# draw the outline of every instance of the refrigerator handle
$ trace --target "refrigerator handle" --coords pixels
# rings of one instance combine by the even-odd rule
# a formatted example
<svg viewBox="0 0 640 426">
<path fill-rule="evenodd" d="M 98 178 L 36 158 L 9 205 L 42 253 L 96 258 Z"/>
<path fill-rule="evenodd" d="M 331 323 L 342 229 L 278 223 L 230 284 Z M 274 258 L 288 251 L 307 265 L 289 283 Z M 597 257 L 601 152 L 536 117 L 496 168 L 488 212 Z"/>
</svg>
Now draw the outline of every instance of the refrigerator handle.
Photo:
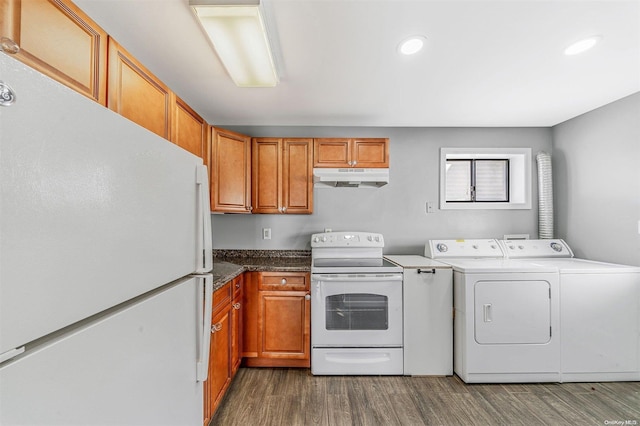
<svg viewBox="0 0 640 426">
<path fill-rule="evenodd" d="M 211 271 L 213 267 L 212 249 L 211 214 L 210 210 L 209 191 L 208 176 L 206 164 L 197 166 L 196 181 L 198 193 L 198 209 L 197 232 L 197 258 L 196 273 L 205 273 Z"/>
<path fill-rule="evenodd" d="M 212 316 L 213 280 L 212 275 L 204 275 L 195 277 L 197 285 L 197 310 L 198 314 L 197 318 L 198 352 L 198 356 L 196 372 L 196 380 L 202 382 L 206 380 L 208 375 L 210 340 L 210 332 Z"/>
</svg>

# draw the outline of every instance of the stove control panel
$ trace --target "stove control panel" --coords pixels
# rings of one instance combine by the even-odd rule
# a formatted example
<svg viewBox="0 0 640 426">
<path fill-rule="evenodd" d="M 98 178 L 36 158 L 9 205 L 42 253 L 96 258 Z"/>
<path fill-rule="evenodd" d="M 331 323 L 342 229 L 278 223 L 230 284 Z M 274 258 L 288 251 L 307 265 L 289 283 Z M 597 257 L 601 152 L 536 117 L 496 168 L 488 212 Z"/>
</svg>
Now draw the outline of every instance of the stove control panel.
<svg viewBox="0 0 640 426">
<path fill-rule="evenodd" d="M 425 257 L 435 259 L 458 258 L 503 258 L 504 254 L 503 250 L 496 239 L 457 239 L 455 240 L 429 240 L 425 247 Z"/>
<path fill-rule="evenodd" d="M 328 232 L 324 233 L 319 233 L 311 235 L 311 247 L 378 247 L 384 247 L 384 240 L 382 235 L 377 233 L 359 232 Z"/>
<path fill-rule="evenodd" d="M 533 240 L 504 240 L 498 241 L 505 251 L 506 257 L 511 258 L 568 258 L 573 257 L 573 252 L 563 239 L 551 239 Z"/>
</svg>

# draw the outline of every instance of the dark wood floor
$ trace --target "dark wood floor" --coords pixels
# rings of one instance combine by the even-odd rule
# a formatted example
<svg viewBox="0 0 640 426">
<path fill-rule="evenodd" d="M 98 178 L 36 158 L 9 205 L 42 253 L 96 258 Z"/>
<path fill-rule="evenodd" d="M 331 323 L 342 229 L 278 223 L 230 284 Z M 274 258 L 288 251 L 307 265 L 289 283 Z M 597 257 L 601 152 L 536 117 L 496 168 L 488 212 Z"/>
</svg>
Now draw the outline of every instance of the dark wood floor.
<svg viewBox="0 0 640 426">
<path fill-rule="evenodd" d="M 212 420 L 211 425 L 427 425 L 640 425 L 640 382 L 537 384 L 466 384 L 456 377 L 322 376 L 312 376 L 309 369 L 241 368 Z"/>
</svg>

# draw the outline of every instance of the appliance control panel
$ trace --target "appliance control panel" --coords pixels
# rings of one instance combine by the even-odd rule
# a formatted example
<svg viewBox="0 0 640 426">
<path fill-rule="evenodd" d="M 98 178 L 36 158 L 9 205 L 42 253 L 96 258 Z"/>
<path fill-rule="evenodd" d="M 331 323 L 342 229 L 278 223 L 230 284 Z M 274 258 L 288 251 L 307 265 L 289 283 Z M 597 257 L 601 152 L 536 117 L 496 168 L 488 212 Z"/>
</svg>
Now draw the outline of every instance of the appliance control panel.
<svg viewBox="0 0 640 426">
<path fill-rule="evenodd" d="M 501 240 L 499 242 L 508 258 L 568 258 L 573 257 L 573 252 L 563 239 L 532 239 L 530 240 Z"/>
<path fill-rule="evenodd" d="M 504 254 L 503 250 L 497 240 L 493 239 L 456 239 L 454 240 L 429 240 L 425 247 L 425 257 L 435 259 L 458 258 L 503 258 Z"/>
<path fill-rule="evenodd" d="M 377 233 L 359 232 L 326 232 L 311 235 L 311 247 L 384 247 L 384 240 L 382 235 Z"/>
</svg>

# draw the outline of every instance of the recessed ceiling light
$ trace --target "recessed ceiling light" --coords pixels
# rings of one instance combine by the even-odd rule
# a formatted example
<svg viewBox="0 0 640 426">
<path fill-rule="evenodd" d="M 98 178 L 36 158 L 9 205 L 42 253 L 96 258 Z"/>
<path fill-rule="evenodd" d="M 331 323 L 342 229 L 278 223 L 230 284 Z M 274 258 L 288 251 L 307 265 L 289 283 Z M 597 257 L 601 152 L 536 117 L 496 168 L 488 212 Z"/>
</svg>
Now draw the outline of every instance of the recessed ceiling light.
<svg viewBox="0 0 640 426">
<path fill-rule="evenodd" d="M 399 48 L 399 52 L 405 55 L 412 55 L 420 51 L 423 47 L 427 37 L 421 36 L 412 36 L 400 42 Z"/>
<path fill-rule="evenodd" d="M 581 40 L 574 43 L 567 47 L 564 52 L 565 55 L 574 55 L 579 54 L 588 50 L 595 46 L 603 37 L 599 35 L 595 35 L 597 36 L 592 36 Z"/>
</svg>

